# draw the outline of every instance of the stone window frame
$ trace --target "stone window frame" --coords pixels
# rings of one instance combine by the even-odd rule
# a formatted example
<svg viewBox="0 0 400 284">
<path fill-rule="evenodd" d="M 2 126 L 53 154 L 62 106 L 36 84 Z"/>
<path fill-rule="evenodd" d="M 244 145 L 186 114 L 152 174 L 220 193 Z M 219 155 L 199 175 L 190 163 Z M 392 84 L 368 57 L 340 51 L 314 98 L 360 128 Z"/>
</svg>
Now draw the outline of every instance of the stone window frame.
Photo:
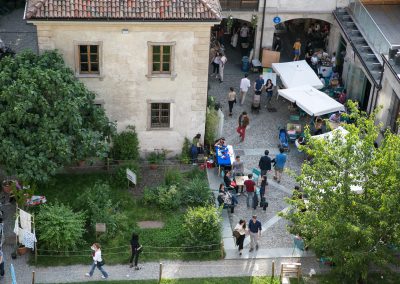
<svg viewBox="0 0 400 284">
<path fill-rule="evenodd" d="M 150 81 L 153 78 L 169 78 L 173 81 L 177 76 L 177 75 L 175 71 L 175 57 L 176 41 L 168 42 L 158 42 L 148 41 L 147 43 L 148 55 L 147 62 L 148 68 L 146 76 Z M 171 48 L 170 73 L 153 73 L 152 68 L 153 63 L 152 60 L 152 47 L 158 45 L 163 46 L 167 45 L 172 47 Z"/>
<path fill-rule="evenodd" d="M 146 101 L 147 103 L 147 131 L 168 131 L 173 130 L 174 124 L 173 125 L 174 117 L 174 109 L 175 101 L 171 99 L 172 100 L 150 100 L 150 99 Z M 152 127 L 151 124 L 151 105 L 155 103 L 166 103 L 170 105 L 169 114 L 169 127 Z"/>
<path fill-rule="evenodd" d="M 102 78 L 103 76 L 103 42 L 101 41 L 74 41 L 74 50 L 75 72 L 75 76 L 79 78 Z M 80 73 L 80 52 L 79 47 L 82 45 L 96 45 L 98 46 L 99 68 L 99 72 L 97 73 Z"/>
</svg>

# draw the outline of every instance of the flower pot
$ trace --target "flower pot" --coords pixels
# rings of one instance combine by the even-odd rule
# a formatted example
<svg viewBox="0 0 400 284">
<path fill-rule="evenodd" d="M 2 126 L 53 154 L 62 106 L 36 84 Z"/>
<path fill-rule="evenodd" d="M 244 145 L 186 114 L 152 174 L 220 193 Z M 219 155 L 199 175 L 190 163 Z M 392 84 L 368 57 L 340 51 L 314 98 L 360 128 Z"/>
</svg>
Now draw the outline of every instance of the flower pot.
<svg viewBox="0 0 400 284">
<path fill-rule="evenodd" d="M 15 252 L 11 253 L 11 255 L 12 259 L 16 259 L 17 258 L 17 254 Z"/>
<path fill-rule="evenodd" d="M 19 255 L 23 255 L 27 253 L 29 249 L 23 246 L 22 247 L 18 247 L 17 250 L 17 254 Z"/>
<path fill-rule="evenodd" d="M 154 170 L 158 168 L 158 165 L 156 164 L 150 164 L 150 169 Z"/>
<path fill-rule="evenodd" d="M 12 192 L 11 191 L 11 185 L 9 184 L 3 184 L 2 189 L 3 187 L 3 192 L 8 193 Z"/>
</svg>

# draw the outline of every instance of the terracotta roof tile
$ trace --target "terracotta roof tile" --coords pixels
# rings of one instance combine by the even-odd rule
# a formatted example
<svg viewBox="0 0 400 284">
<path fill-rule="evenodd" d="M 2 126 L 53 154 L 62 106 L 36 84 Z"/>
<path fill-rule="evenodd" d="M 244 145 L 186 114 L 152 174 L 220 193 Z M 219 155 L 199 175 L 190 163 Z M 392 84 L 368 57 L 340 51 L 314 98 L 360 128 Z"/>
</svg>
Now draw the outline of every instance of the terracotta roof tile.
<svg viewBox="0 0 400 284">
<path fill-rule="evenodd" d="M 202 20 L 221 20 L 221 8 L 218 0 L 28 0 L 28 4 L 25 13 L 26 19 L 85 19 L 132 20 Z"/>
</svg>

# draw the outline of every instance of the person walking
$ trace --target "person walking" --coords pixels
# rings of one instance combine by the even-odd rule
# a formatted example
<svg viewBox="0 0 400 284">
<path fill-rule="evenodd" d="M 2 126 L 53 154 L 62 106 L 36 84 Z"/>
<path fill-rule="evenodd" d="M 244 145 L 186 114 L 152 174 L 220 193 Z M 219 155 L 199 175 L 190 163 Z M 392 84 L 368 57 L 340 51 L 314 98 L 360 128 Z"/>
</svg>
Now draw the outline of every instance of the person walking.
<svg viewBox="0 0 400 284">
<path fill-rule="evenodd" d="M 214 57 L 213 58 L 212 62 L 213 68 L 213 74 L 212 72 L 211 76 L 215 75 L 216 77 L 217 78 L 218 78 L 220 62 L 221 60 L 221 56 L 219 52 L 217 51 Z"/>
<path fill-rule="evenodd" d="M 138 261 L 139 255 L 141 251 L 141 246 L 139 243 L 139 235 L 134 232 L 132 235 L 130 242 L 131 250 L 131 256 L 129 261 L 130 265 L 129 267 L 131 268 L 134 267 L 135 270 L 140 270 L 140 268 L 138 265 Z M 134 261 L 134 265 L 133 266 L 133 261 Z"/>
<path fill-rule="evenodd" d="M 271 79 L 268 79 L 266 83 L 265 89 L 266 88 L 267 99 L 265 107 L 266 109 L 269 106 L 273 95 L 273 90 L 274 86 Z"/>
<path fill-rule="evenodd" d="M 248 174 L 248 180 L 244 181 L 244 185 L 246 189 L 247 197 L 246 201 L 247 207 L 248 208 L 253 207 L 254 203 L 254 197 L 256 186 L 255 182 L 252 180 L 253 176 L 252 174 Z M 250 205 L 250 200 L 253 203 L 251 204 Z"/>
<path fill-rule="evenodd" d="M 299 38 L 297 38 L 293 46 L 293 49 L 294 57 L 293 61 L 298 61 L 300 56 L 301 50 L 301 43 Z"/>
<path fill-rule="evenodd" d="M 261 222 L 257 220 L 257 216 L 255 215 L 253 215 L 251 220 L 250 220 L 248 225 L 250 236 L 250 248 L 249 252 L 252 252 L 255 248 L 257 251 L 259 247 L 258 242 L 261 235 L 262 227 Z"/>
<path fill-rule="evenodd" d="M 274 179 L 279 183 L 281 182 L 282 173 L 284 169 L 285 164 L 287 160 L 287 156 L 284 152 L 284 149 L 282 148 L 279 149 L 280 153 L 275 157 L 274 162 L 275 160 L 275 167 L 274 165 L 275 171 Z"/>
<path fill-rule="evenodd" d="M 84 274 L 88 277 L 92 277 L 95 269 L 96 267 L 100 270 L 102 274 L 101 278 L 106 279 L 108 278 L 108 274 L 104 269 L 103 267 L 104 263 L 103 258 L 102 260 L 101 249 L 100 244 L 96 243 L 95 243 L 91 246 L 92 252 L 93 250 L 92 254 L 93 262 L 91 266 L 89 273 Z"/>
<path fill-rule="evenodd" d="M 245 134 L 246 128 L 249 124 L 249 118 L 247 114 L 248 113 L 244 111 L 239 117 L 238 121 L 238 125 L 237 132 L 238 132 L 241 139 L 241 142 L 243 142 L 245 138 Z"/>
<path fill-rule="evenodd" d="M 246 23 L 241 27 L 240 32 L 240 44 L 243 43 L 247 43 L 248 41 L 249 33 L 250 31 Z"/>
<path fill-rule="evenodd" d="M 234 103 L 236 103 L 236 92 L 235 92 L 233 87 L 230 87 L 230 92 L 228 94 L 229 113 L 229 116 L 232 116 L 232 112 Z"/>
<path fill-rule="evenodd" d="M 241 219 L 237 225 L 235 226 L 234 231 L 237 231 L 236 244 L 238 247 L 240 257 L 242 255 L 243 245 L 245 239 L 246 233 L 246 224 L 245 220 Z"/>
<path fill-rule="evenodd" d="M 250 88 L 251 84 L 250 80 L 247 78 L 249 74 L 245 73 L 244 78 L 241 79 L 240 86 L 240 104 L 243 105 L 249 88 Z"/>
<path fill-rule="evenodd" d="M 225 54 L 221 53 L 221 56 L 219 64 L 219 77 L 220 83 L 222 83 L 224 79 L 224 67 L 227 62 L 227 56 L 226 58 Z"/>
<path fill-rule="evenodd" d="M 261 171 L 261 176 L 265 176 L 265 180 L 267 183 L 267 172 L 270 171 L 271 171 L 271 158 L 267 155 L 269 155 L 269 150 L 265 150 L 264 154 L 266 154 L 260 158 L 259 163 L 259 167 Z"/>
<path fill-rule="evenodd" d="M 260 95 L 262 94 L 262 90 L 264 86 L 265 82 L 263 78 L 263 75 L 260 75 L 258 79 L 256 80 L 254 84 L 254 88 L 255 94 Z"/>
</svg>

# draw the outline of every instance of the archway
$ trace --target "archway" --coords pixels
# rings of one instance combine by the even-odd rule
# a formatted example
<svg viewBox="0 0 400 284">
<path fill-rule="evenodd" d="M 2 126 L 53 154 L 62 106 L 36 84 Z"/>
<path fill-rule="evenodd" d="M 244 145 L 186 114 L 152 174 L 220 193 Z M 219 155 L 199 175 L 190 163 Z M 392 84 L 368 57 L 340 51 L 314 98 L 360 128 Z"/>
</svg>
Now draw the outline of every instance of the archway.
<svg viewBox="0 0 400 284">
<path fill-rule="evenodd" d="M 273 40 L 273 49 L 281 52 L 280 62 L 293 61 L 293 45 L 296 40 L 299 39 L 301 43 L 301 49 L 300 60 L 305 59 L 306 52 L 310 50 L 312 53 L 318 50 L 327 50 L 329 35 L 331 28 L 331 24 L 325 20 L 309 18 L 294 18 L 275 25 L 275 28 Z"/>
</svg>

